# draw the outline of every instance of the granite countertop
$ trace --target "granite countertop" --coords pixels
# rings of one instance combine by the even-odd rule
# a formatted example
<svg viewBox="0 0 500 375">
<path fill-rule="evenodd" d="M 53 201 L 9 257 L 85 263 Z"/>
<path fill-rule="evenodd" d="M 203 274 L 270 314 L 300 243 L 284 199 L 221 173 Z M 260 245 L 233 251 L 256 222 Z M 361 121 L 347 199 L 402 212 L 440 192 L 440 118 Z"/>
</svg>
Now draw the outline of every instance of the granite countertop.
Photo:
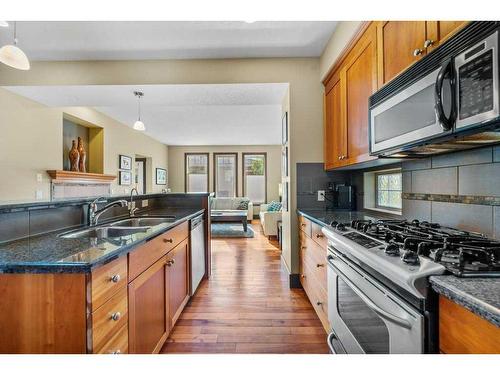
<svg viewBox="0 0 500 375">
<path fill-rule="evenodd" d="M 443 275 L 441 276 L 431 276 L 430 281 L 433 289 L 437 292 L 485 319 L 499 327 L 500 327 L 500 278 L 461 278 L 451 275 Z"/>
<path fill-rule="evenodd" d="M 145 232 L 137 233 L 117 238 L 102 239 L 90 238 L 79 238 L 67 239 L 57 236 L 68 229 L 30 237 L 0 244 L 0 273 L 85 273 L 100 265 L 107 263 L 128 252 L 140 243 L 158 235 L 173 227 L 194 217 L 199 214 L 203 213 L 204 209 L 190 208 L 159 208 L 141 213 L 140 215 L 174 215 L 177 220 L 150 228 Z"/>
<path fill-rule="evenodd" d="M 340 223 L 349 223 L 353 220 L 369 220 L 376 221 L 382 219 L 394 218 L 394 216 L 386 215 L 382 213 L 373 212 L 359 211 L 331 210 L 303 209 L 298 209 L 297 212 L 302 215 L 322 226 L 329 225 L 332 221 L 336 221 Z"/>
</svg>

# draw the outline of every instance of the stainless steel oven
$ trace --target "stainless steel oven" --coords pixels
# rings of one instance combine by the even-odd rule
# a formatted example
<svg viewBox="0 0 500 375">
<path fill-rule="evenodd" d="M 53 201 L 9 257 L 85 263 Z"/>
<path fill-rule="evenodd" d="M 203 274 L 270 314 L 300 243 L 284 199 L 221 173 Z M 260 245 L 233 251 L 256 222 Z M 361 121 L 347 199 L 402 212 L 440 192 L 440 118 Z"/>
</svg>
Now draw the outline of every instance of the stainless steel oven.
<svg viewBox="0 0 500 375">
<path fill-rule="evenodd" d="M 328 337 L 328 343 L 332 353 L 372 353 L 376 354 L 393 353 L 424 353 L 424 331 L 425 320 L 423 315 L 417 310 L 393 293 L 386 287 L 363 270 L 330 244 L 328 251 L 328 316 L 332 330 Z"/>
<path fill-rule="evenodd" d="M 422 59 L 405 72 L 370 97 L 369 122 L 370 154 L 385 157 L 423 156 L 472 148 L 500 142 L 499 54 L 498 45 L 500 22 L 475 22 Z"/>
</svg>

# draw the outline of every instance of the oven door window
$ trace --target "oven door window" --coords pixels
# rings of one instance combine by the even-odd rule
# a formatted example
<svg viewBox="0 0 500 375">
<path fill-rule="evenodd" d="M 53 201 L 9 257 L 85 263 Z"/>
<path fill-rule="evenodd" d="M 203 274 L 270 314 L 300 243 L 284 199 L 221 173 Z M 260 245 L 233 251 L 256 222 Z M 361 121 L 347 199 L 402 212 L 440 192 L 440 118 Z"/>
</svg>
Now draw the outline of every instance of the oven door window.
<svg viewBox="0 0 500 375">
<path fill-rule="evenodd" d="M 365 353 L 381 354 L 385 354 L 389 353 L 389 331 L 383 320 L 375 313 L 370 308 L 340 277 L 337 277 L 337 309 L 341 318 Z"/>
</svg>

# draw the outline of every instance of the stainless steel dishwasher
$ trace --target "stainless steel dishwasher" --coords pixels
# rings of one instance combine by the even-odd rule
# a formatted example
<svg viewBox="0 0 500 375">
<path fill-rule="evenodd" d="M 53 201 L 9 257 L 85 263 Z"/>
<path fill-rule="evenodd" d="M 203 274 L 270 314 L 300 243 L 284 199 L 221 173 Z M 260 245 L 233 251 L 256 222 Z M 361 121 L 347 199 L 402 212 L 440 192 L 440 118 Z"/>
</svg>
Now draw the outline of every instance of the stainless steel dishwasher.
<svg viewBox="0 0 500 375">
<path fill-rule="evenodd" d="M 190 294 L 193 296 L 205 273 L 205 249 L 204 226 L 203 216 L 200 215 L 190 220 L 190 232 L 191 254 L 190 260 L 191 266 L 191 273 Z"/>
</svg>

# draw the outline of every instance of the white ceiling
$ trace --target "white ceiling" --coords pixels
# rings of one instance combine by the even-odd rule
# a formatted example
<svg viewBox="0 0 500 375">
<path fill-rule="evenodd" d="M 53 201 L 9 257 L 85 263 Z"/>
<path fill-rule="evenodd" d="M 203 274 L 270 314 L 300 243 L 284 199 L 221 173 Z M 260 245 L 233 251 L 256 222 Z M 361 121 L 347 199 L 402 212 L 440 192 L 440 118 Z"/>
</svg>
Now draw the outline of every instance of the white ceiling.
<svg viewBox="0 0 500 375">
<path fill-rule="evenodd" d="M 288 57 L 315 57 L 321 54 L 337 23 L 333 21 L 267 21 L 250 23 L 230 21 L 223 22 L 219 21 L 155 21 L 106 21 L 24 21 L 17 23 L 19 45 L 32 61 L 41 60 L 104 60 L 171 59 L 227 58 Z M 12 43 L 13 23 L 7 28 L 0 28 L 0 45 Z"/>
<path fill-rule="evenodd" d="M 79 106 L 92 107 L 130 127 L 137 120 L 137 99 L 133 96 L 134 91 L 143 91 L 145 96 L 141 99 L 142 119 L 147 126 L 146 134 L 168 145 L 257 145 L 280 144 L 281 134 L 281 104 L 288 87 L 288 83 L 264 84 L 228 84 L 158 85 L 126 85 L 58 86 L 9 86 L 4 88 L 50 107 L 64 107 Z"/>
</svg>

